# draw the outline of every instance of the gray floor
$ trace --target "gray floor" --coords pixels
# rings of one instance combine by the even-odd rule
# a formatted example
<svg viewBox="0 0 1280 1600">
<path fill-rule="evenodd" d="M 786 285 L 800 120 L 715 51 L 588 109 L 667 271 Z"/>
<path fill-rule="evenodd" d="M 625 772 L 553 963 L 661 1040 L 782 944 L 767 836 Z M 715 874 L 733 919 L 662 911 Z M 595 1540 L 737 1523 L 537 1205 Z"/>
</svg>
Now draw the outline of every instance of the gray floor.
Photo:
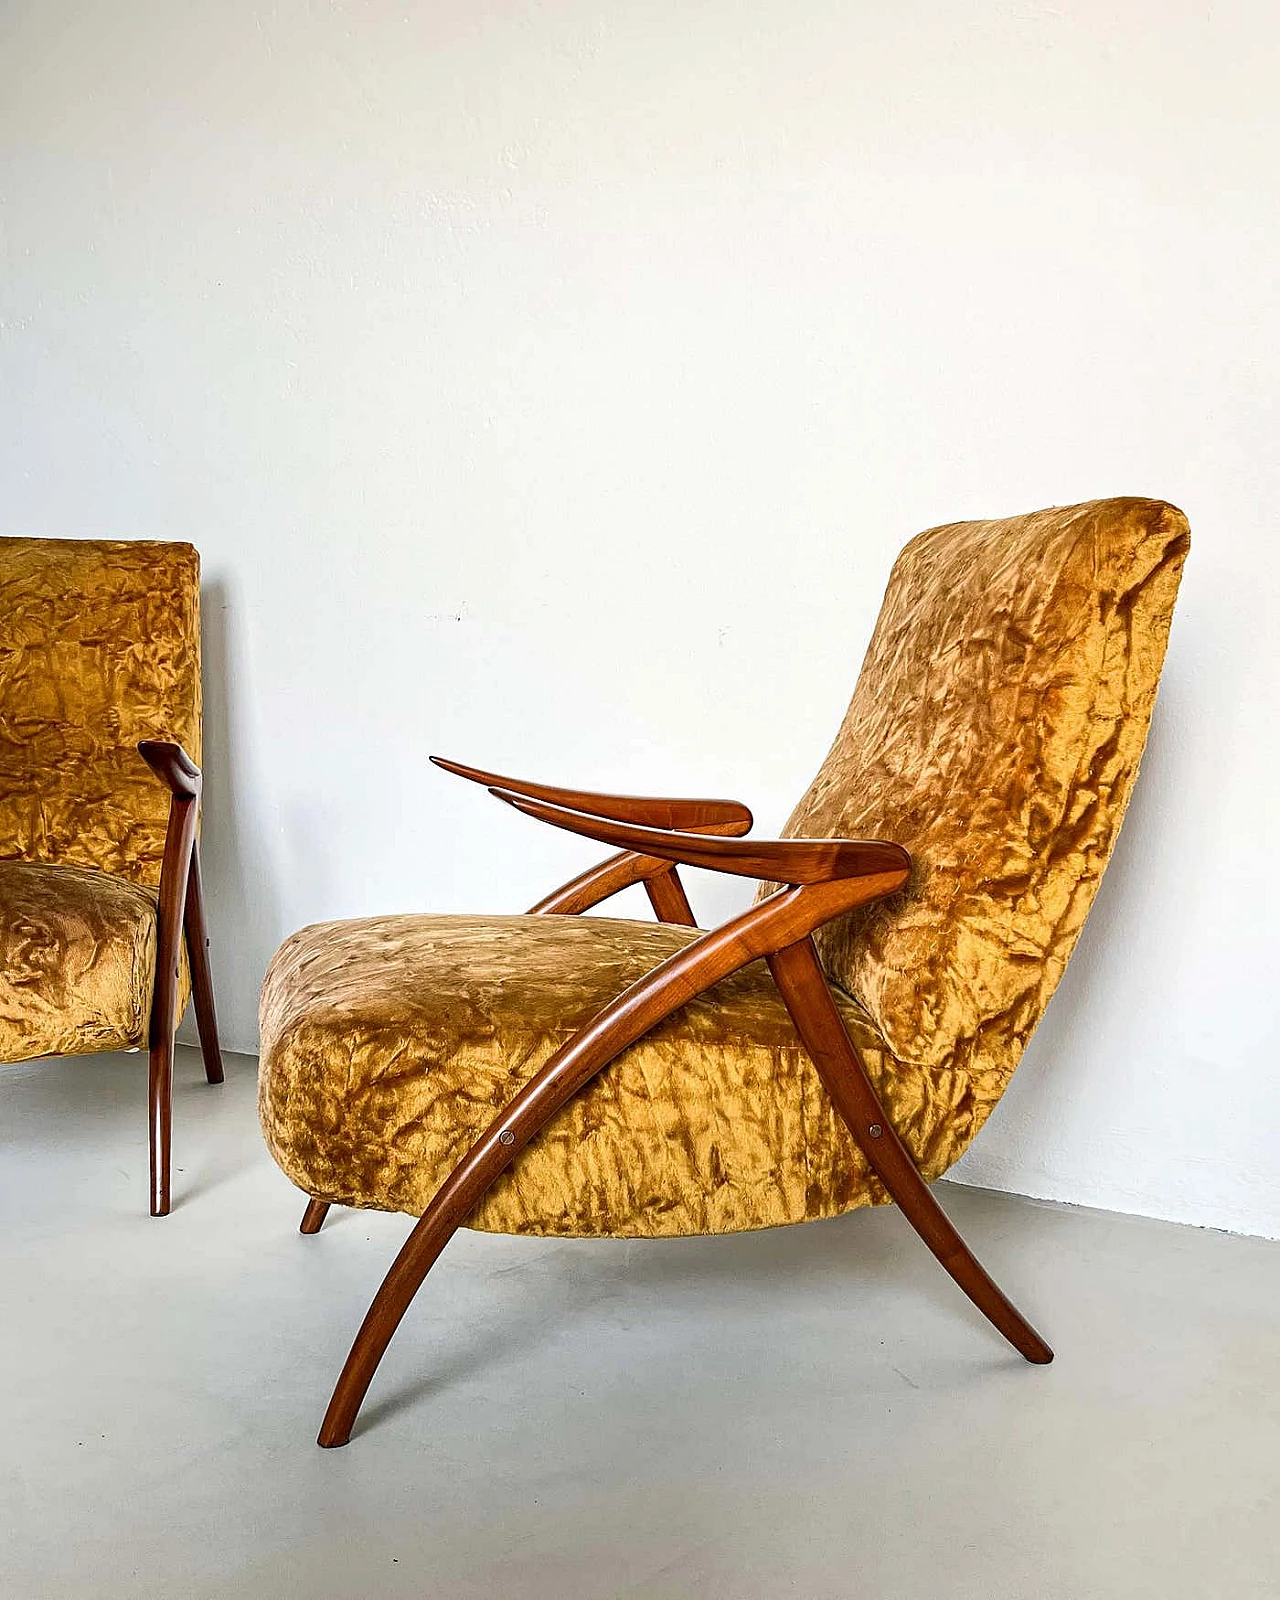
<svg viewBox="0 0 1280 1600">
<path fill-rule="evenodd" d="M 753 1236 L 667 1243 L 537 1242 L 459 1234 L 393 1343 L 350 1447 L 323 1453 L 312 1442 L 330 1387 L 366 1302 L 407 1229 L 406 1219 L 335 1212 L 320 1237 L 298 1236 L 299 1199 L 266 1157 L 253 1118 L 253 1061 L 230 1057 L 227 1085 L 206 1089 L 193 1052 L 182 1053 L 176 1102 L 177 1208 L 166 1222 L 146 1218 L 142 1056 L 0 1068 L 1 1366 L 8 1390 L 0 1439 L 0 1591 L 7 1597 L 449 1597 L 876 1600 L 1246 1599 L 1280 1594 L 1280 1245 L 949 1187 L 943 1198 L 995 1273 L 1058 1347 L 1056 1364 L 1034 1370 L 1007 1352 L 890 1211 Z"/>
</svg>

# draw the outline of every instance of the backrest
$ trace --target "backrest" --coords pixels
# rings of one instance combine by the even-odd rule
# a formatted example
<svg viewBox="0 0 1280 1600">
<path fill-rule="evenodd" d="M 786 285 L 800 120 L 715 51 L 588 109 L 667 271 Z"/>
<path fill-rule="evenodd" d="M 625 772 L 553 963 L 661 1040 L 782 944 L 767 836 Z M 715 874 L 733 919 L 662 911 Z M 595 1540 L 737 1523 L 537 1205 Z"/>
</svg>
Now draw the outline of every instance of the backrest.
<svg viewBox="0 0 1280 1600">
<path fill-rule="evenodd" d="M 199 557 L 185 543 L 0 538 L 0 856 L 99 868 L 154 887 L 159 881 L 170 795 L 140 757 L 135 746 L 143 738 L 177 739 L 198 764 L 200 758 Z"/>
<path fill-rule="evenodd" d="M 1161 501 L 1114 498 L 997 521 L 953 524 L 924 532 L 905 546 L 895 566 L 853 698 L 831 751 L 783 831 L 792 837 L 879 837 L 902 844 L 914 857 L 914 874 L 902 894 L 823 929 L 817 941 L 828 975 L 864 1005 L 897 1058 L 938 1068 L 956 1055 L 995 1057 L 1024 1044 L 1060 978 L 1114 845 L 1144 747 L 1189 533 L 1184 514 Z"/>
</svg>

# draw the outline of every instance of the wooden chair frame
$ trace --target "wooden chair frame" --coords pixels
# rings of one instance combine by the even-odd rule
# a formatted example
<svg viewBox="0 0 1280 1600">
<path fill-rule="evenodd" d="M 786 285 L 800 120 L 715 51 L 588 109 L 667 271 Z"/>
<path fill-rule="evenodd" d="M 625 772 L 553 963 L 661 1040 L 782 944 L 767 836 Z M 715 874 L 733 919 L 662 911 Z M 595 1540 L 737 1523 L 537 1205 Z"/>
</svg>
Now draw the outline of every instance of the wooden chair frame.
<svg viewBox="0 0 1280 1600">
<path fill-rule="evenodd" d="M 170 1212 L 172 1081 L 182 940 L 185 936 L 198 1031 L 207 1081 L 215 1085 L 224 1081 L 210 969 L 197 832 L 202 786 L 202 772 L 177 742 L 147 740 L 138 744 L 139 754 L 170 791 L 171 799 L 158 893 L 156 965 L 149 1033 L 148 1109 L 151 1216 L 164 1216 Z"/>
<path fill-rule="evenodd" d="M 531 909 L 537 914 L 578 914 L 631 884 L 643 883 L 659 920 L 696 927 L 677 869 L 681 863 L 783 885 L 770 896 L 676 952 L 616 997 L 550 1058 L 506 1107 L 441 1185 L 392 1265 L 367 1312 L 334 1390 L 317 1440 L 324 1448 L 345 1445 L 382 1355 L 423 1280 L 449 1240 L 531 1140 L 563 1106 L 621 1053 L 685 1004 L 748 963 L 764 957 L 799 1034 L 842 1120 L 878 1178 L 933 1254 L 969 1298 L 1029 1363 L 1051 1362 L 1054 1353 L 987 1275 L 942 1210 L 892 1126 L 834 1002 L 811 937 L 822 923 L 903 887 L 911 862 L 903 848 L 885 841 L 819 840 L 747 841 L 752 814 L 738 802 L 606 796 L 533 784 L 432 757 L 444 769 L 487 786 L 496 797 L 538 820 L 619 848 L 621 852 L 562 886 Z M 323 1224 L 329 1203 L 310 1200 L 300 1230 L 315 1234 Z"/>
</svg>

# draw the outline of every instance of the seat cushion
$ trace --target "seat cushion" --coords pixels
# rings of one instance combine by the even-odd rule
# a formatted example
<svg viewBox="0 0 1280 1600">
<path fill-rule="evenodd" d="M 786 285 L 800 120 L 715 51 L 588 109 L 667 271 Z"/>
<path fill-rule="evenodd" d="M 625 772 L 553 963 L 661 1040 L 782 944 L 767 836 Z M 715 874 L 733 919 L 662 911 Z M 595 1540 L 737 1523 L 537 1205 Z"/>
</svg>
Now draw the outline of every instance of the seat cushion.
<svg viewBox="0 0 1280 1600">
<path fill-rule="evenodd" d="M 111 874 L 77 867 L 0 860 L 0 1061 L 18 1061 L 46 1055 L 85 1053 L 146 1046 L 153 989 L 156 942 L 156 892 Z"/>
<path fill-rule="evenodd" d="M 296 933 L 277 952 L 266 975 L 261 1002 L 260 1112 L 267 1142 L 285 1173 L 306 1193 L 341 1204 L 420 1214 L 454 1165 L 547 1058 L 620 991 L 697 936 L 695 930 L 604 918 L 403 915 L 315 925 Z M 657 1236 L 743 1230 L 825 1216 L 886 1198 L 834 1111 L 763 963 L 756 962 L 696 999 L 619 1057 L 558 1114 L 491 1191 L 470 1222 L 485 1230 L 552 1235 Z M 930 1178 L 946 1170 L 981 1120 L 964 1073 L 918 1071 L 890 1063 L 874 1030 L 856 1003 L 838 995 L 841 1011 L 899 1127 Z"/>
</svg>

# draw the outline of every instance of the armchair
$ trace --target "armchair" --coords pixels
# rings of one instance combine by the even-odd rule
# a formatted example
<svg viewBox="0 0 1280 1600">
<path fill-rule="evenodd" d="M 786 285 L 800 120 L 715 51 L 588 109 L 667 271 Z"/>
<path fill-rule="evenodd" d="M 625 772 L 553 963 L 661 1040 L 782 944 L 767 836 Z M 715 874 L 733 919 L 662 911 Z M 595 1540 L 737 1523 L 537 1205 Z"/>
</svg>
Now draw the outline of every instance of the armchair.
<svg viewBox="0 0 1280 1600">
<path fill-rule="evenodd" d="M 1188 536 L 1186 518 L 1163 502 L 1129 498 L 929 530 L 899 556 L 854 697 L 832 749 L 778 841 L 747 840 L 750 812 L 732 802 L 602 797 L 439 762 L 529 816 L 618 850 L 519 917 L 399 916 L 317 925 L 288 939 L 269 966 L 261 1002 L 260 1112 L 269 1146 L 285 1173 L 310 1196 L 301 1228 L 316 1232 L 332 1202 L 417 1214 L 419 1220 L 374 1298 L 337 1384 L 318 1437 L 324 1447 L 345 1444 L 384 1349 L 427 1272 L 458 1225 L 530 1234 L 646 1236 L 720 1232 L 797 1222 L 894 1200 L 952 1278 L 1027 1362 L 1048 1363 L 1051 1349 L 986 1275 L 928 1188 L 964 1152 L 998 1100 L 1062 972 L 1114 843 L 1144 744 Z M 760 879 L 756 904 L 711 932 L 696 929 L 677 871 L 683 864 Z M 658 925 L 578 915 L 634 881 L 647 885 Z"/>
<path fill-rule="evenodd" d="M 0 538 L 0 1062 L 147 1047 L 151 1215 L 170 1210 L 171 1091 L 175 1028 L 192 991 L 207 1080 L 223 1081 L 209 962 L 197 833 L 202 777 L 195 760 L 200 750 L 199 562 L 191 545 L 147 541 L 76 541 Z"/>
</svg>

